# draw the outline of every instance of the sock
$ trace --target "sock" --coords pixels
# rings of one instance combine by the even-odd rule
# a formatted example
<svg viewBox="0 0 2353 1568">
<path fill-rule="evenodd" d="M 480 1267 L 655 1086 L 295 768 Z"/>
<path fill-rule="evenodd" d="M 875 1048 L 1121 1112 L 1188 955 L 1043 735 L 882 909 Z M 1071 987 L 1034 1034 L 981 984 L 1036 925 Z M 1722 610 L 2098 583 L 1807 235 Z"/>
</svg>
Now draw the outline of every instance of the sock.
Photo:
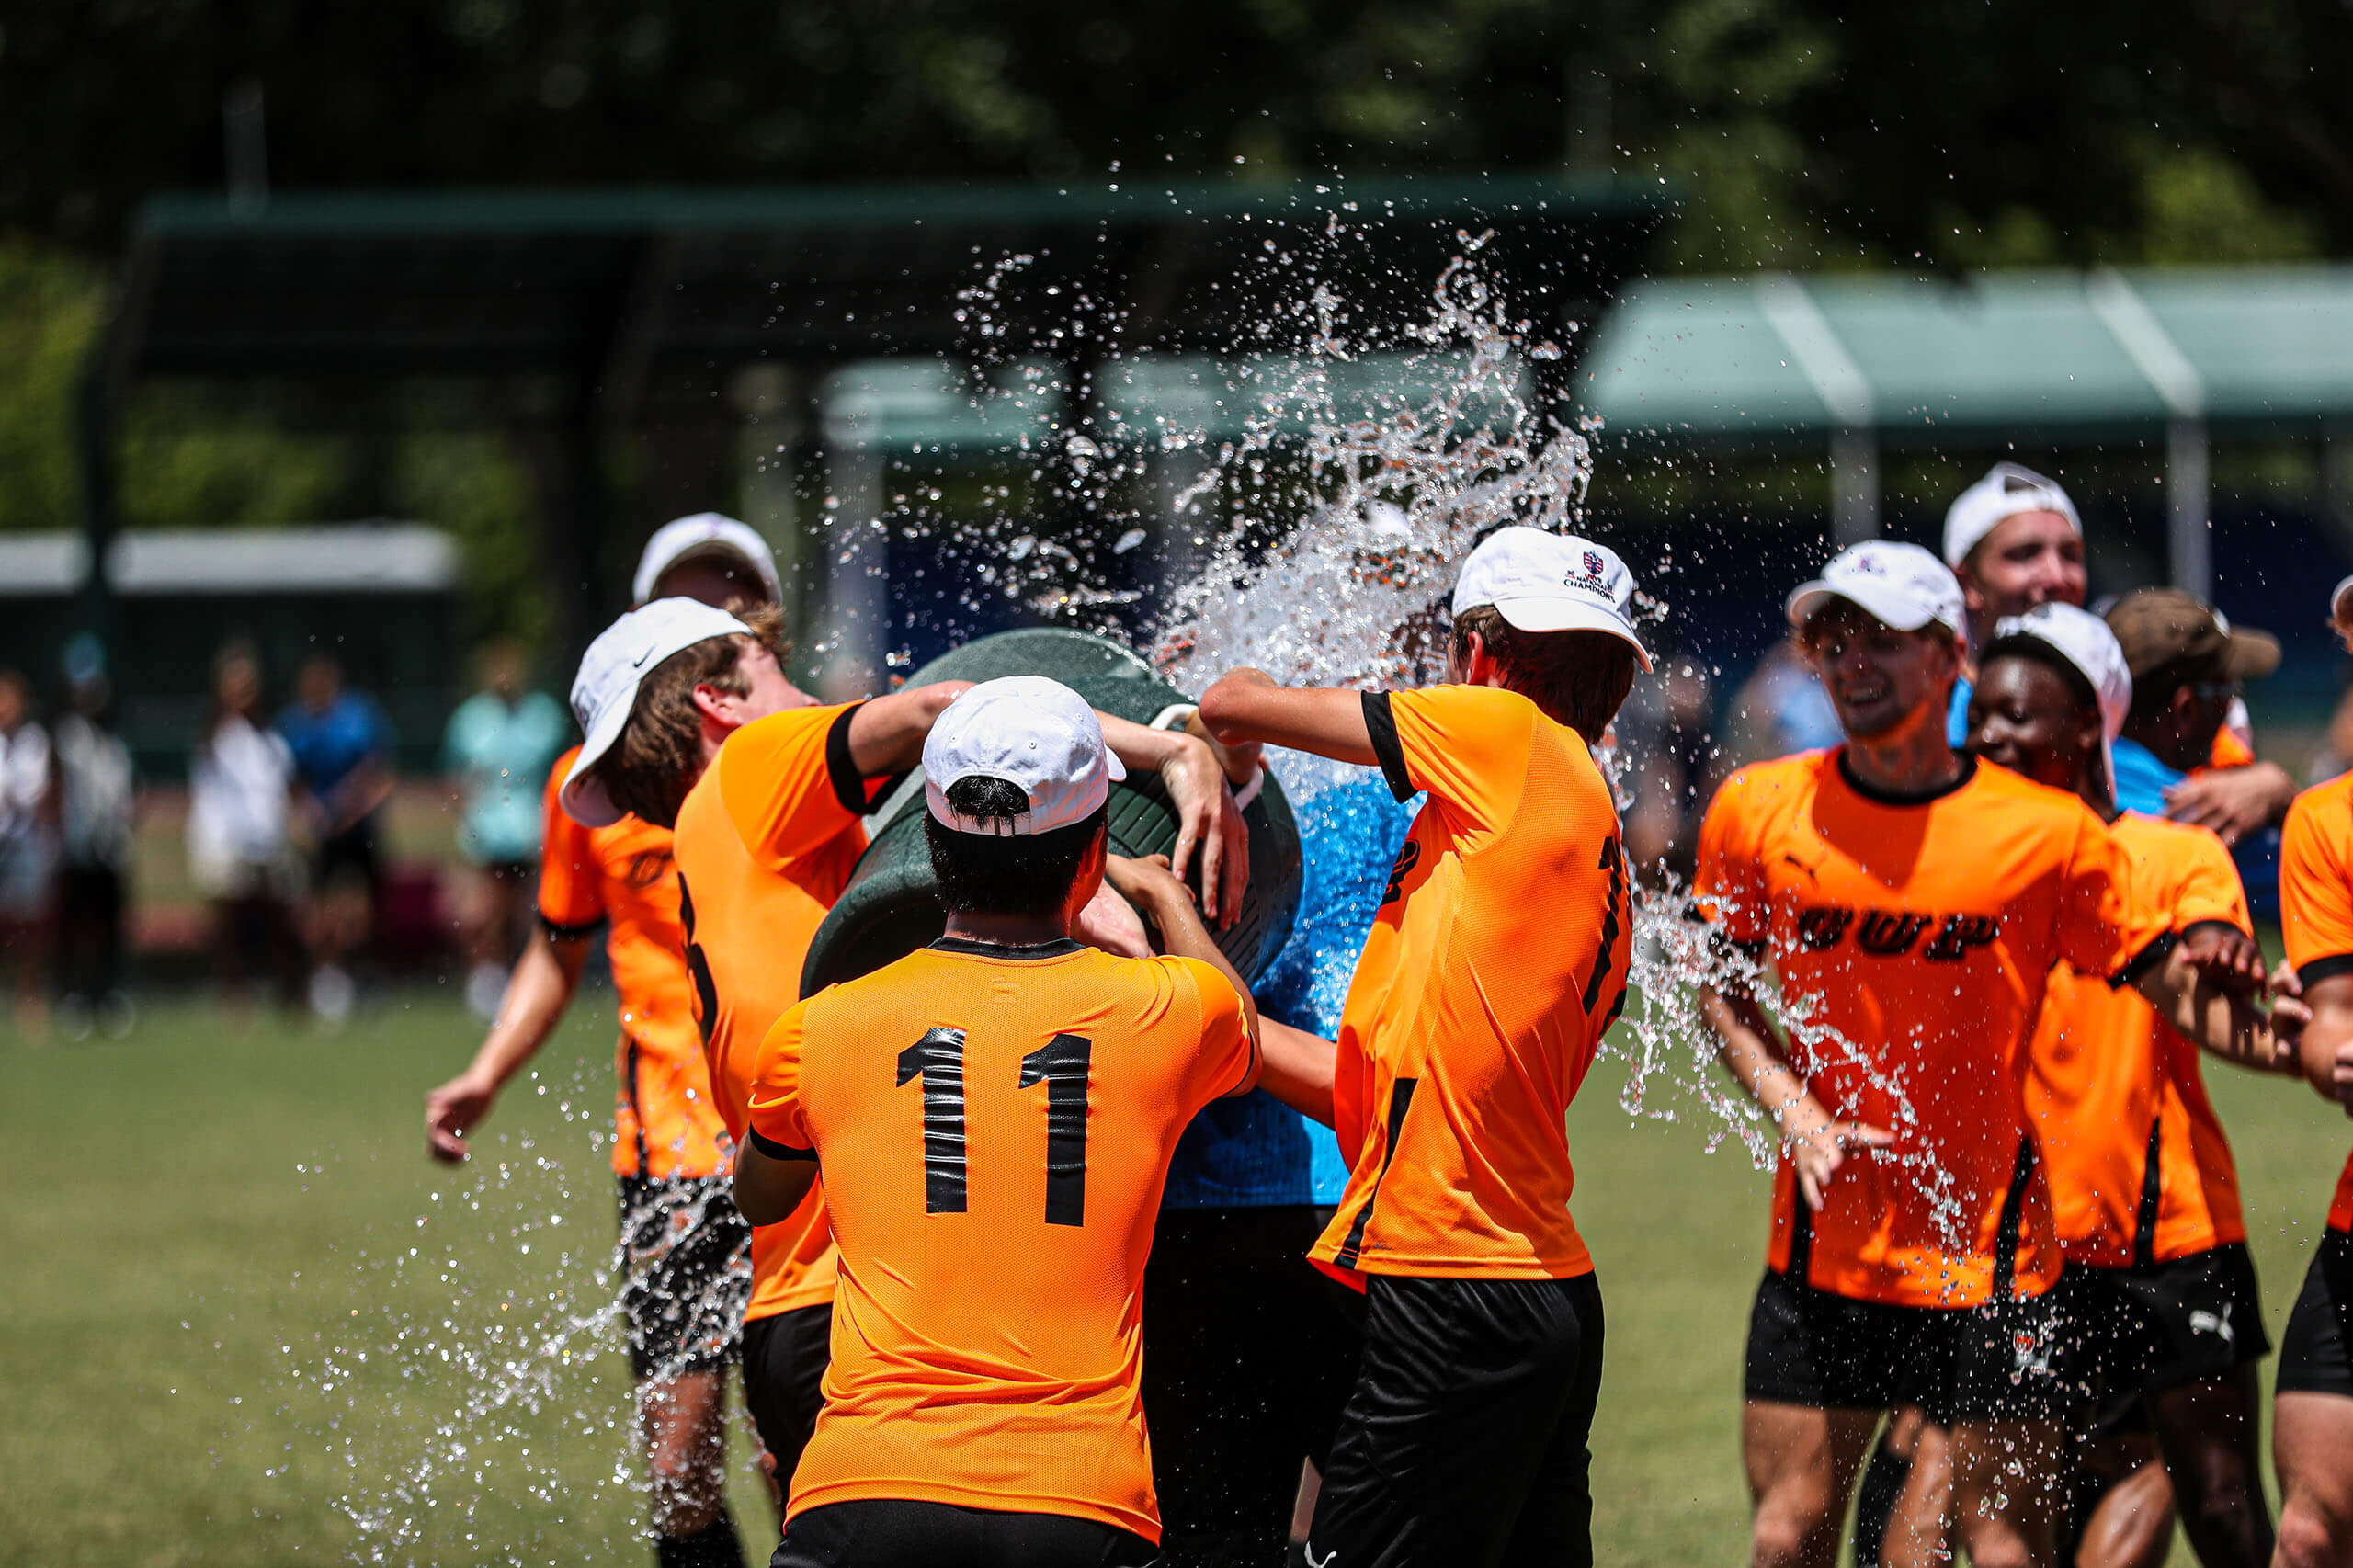
<svg viewBox="0 0 2353 1568">
<path fill-rule="evenodd" d="M 722 1504 L 717 1517 L 700 1530 L 687 1536 L 654 1535 L 654 1539 L 657 1568 L 744 1568 L 744 1558 L 731 1514 Z"/>
<path fill-rule="evenodd" d="M 1897 1457 L 1881 1438 L 1873 1452 L 1859 1484 L 1853 1537 L 1853 1561 L 1856 1568 L 1875 1568 L 1880 1563 L 1885 1530 L 1909 1475 L 1911 1461 Z"/>
</svg>

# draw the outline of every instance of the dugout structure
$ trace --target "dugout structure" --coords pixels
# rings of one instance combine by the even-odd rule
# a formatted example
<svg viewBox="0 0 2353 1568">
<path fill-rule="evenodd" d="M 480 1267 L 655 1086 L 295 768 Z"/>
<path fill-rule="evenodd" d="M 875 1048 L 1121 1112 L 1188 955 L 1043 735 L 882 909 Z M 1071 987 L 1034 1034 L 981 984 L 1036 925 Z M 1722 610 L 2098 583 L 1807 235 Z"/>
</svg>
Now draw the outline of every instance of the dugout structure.
<svg viewBox="0 0 2353 1568">
<path fill-rule="evenodd" d="M 1483 232 L 1518 314 L 1545 326 L 1596 321 L 1673 204 L 1661 182 L 1601 176 L 1537 176 L 870 188 L 341 192 L 156 198 L 140 211 L 122 260 L 115 311 L 85 377 L 77 426 L 87 547 L 85 615 L 104 634 L 111 624 L 116 426 L 126 398 L 139 382 L 165 377 L 260 386 L 320 426 L 383 418 L 382 389 L 406 380 L 456 378 L 497 384 L 528 439 L 542 565 L 560 592 L 560 639 L 572 649 L 622 602 L 628 563 L 649 524 L 733 494 L 741 418 L 727 399 L 745 366 L 776 366 L 780 395 L 808 408 L 788 423 L 800 457 L 826 439 L 815 391 L 841 366 L 880 358 L 956 359 L 976 352 L 971 291 L 1006 256 L 1028 258 L 987 290 L 991 336 L 1062 360 L 1065 419 L 1086 427 L 1095 369 L 1112 354 L 1295 350 L 1296 321 L 1269 307 L 1302 286 L 1297 258 L 1368 310 L 1415 320 L 1444 260 Z M 616 483 L 622 448 L 635 452 L 633 483 Z M 1572 364 L 1546 368 L 1561 394 Z"/>
</svg>

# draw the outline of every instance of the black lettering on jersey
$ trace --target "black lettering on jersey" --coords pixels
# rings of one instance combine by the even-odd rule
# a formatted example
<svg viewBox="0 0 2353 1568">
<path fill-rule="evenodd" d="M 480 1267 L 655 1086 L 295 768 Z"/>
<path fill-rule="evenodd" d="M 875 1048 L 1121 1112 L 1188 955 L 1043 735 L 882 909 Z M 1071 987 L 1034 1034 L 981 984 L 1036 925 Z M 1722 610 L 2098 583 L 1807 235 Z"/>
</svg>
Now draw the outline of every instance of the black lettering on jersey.
<svg viewBox="0 0 2353 1568">
<path fill-rule="evenodd" d="M 1797 920 L 1798 942 L 1803 949 L 1815 951 L 1825 950 L 1837 945 L 1853 921 L 1855 911 L 1845 906 L 1828 905 L 1800 910 Z"/>
<path fill-rule="evenodd" d="M 1900 956 L 1909 950 L 1927 926 L 1930 916 L 1900 912 L 1870 910 L 1863 913 L 1857 933 L 1857 943 L 1864 951 L 1880 956 Z"/>
<path fill-rule="evenodd" d="M 626 874 L 626 881 L 632 889 L 642 890 L 652 885 L 668 873 L 672 861 L 671 852 L 666 849 L 641 850 L 631 857 Z"/>
<path fill-rule="evenodd" d="M 692 898 L 684 875 L 678 877 L 682 922 L 687 940 L 685 953 L 695 996 L 695 1015 L 703 1044 L 710 1045 L 715 1028 L 719 1007 L 714 978 L 704 951 L 696 940 L 696 919 Z"/>
<path fill-rule="evenodd" d="M 1924 958 L 1931 961 L 1956 962 L 1963 960 L 1971 949 L 1989 944 L 1999 936 L 1999 920 L 1992 915 L 1955 915 L 1947 917 L 1923 953 Z"/>
<path fill-rule="evenodd" d="M 1619 838 L 1613 834 L 1603 839 L 1597 869 L 1609 871 L 1609 881 L 1597 957 L 1581 1000 L 1582 1009 L 1588 1018 L 1594 1015 L 1605 982 L 1611 967 L 1612 952 L 1620 933 L 1620 906 L 1625 896 L 1624 865 Z"/>
<path fill-rule="evenodd" d="M 1422 851 L 1418 842 L 1409 838 L 1402 846 L 1394 862 L 1381 903 L 1383 907 L 1402 897 L 1404 880 L 1417 865 Z"/>
</svg>

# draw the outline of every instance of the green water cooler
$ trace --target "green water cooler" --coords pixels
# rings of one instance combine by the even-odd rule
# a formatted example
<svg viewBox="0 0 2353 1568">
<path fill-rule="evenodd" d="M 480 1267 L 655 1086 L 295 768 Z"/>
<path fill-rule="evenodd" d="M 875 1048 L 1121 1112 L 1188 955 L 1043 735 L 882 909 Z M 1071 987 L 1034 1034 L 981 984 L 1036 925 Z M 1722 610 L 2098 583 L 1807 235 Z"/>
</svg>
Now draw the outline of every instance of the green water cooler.
<svg viewBox="0 0 2353 1568">
<path fill-rule="evenodd" d="M 812 941 L 801 979 L 801 994 L 871 971 L 940 937 L 946 921 L 936 899 L 925 832 L 923 782 L 919 772 L 909 776 L 869 821 L 870 841 L 845 891 Z M 976 640 L 928 664 L 909 677 L 909 687 L 946 680 L 983 681 L 1013 675 L 1040 675 L 1063 682 L 1100 711 L 1148 724 L 1170 706 L 1191 700 L 1154 676 L 1143 660 L 1116 642 L 1086 633 L 1051 628 L 1017 630 Z M 1220 947 L 1245 980 L 1255 983 L 1288 938 L 1301 892 L 1302 850 L 1295 818 L 1272 775 L 1243 813 L 1249 835 L 1250 881 L 1241 915 L 1218 938 Z M 1112 852 L 1133 857 L 1170 852 L 1179 824 L 1158 777 L 1140 772 L 1111 790 L 1107 822 Z"/>
</svg>

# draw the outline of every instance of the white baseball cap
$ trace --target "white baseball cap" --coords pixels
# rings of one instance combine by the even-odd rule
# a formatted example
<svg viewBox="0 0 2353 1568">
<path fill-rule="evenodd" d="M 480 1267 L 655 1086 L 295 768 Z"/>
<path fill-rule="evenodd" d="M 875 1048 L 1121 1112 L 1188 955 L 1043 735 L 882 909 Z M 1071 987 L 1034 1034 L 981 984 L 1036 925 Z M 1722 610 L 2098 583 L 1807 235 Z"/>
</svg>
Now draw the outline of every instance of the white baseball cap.
<svg viewBox="0 0 2353 1568">
<path fill-rule="evenodd" d="M 1944 561 L 1956 570 L 1978 543 L 2000 523 L 2019 513 L 2048 510 L 2062 515 L 2079 538 L 2082 532 L 2081 519 L 2072 500 L 2057 483 L 2019 464 L 2004 461 L 1997 464 L 1953 501 L 1947 513 L 1943 540 Z"/>
<path fill-rule="evenodd" d="M 1499 528 L 1478 544 L 1463 562 L 1451 602 L 1454 616 L 1479 606 L 1492 606 L 1513 628 L 1532 633 L 1597 630 L 1618 637 L 1633 646 L 1643 672 L 1653 669 L 1650 656 L 1633 630 L 1629 612 L 1634 584 L 1622 561 L 1608 548 L 1578 537 L 1516 525 Z"/>
<path fill-rule="evenodd" d="M 938 716 L 926 740 L 923 756 L 927 808 L 934 818 L 956 831 L 994 835 L 1040 835 L 1084 821 L 1106 803 L 1110 783 L 1126 778 L 1125 767 L 1106 744 L 1097 715 L 1074 690 L 1045 676 L 1021 676 L 989 680 L 969 688 Z M 1030 809 L 1013 818 L 966 817 L 950 807 L 946 791 L 961 780 L 977 776 L 1003 779 L 1023 790 Z"/>
<path fill-rule="evenodd" d="M 1830 597 L 1847 599 L 1892 629 L 1914 632 L 1934 622 L 1944 624 L 1965 642 L 1965 614 L 1961 588 L 1952 572 L 1924 548 L 1913 544 L 1871 539 L 1844 550 L 1824 567 L 1820 577 L 1802 585 L 1787 600 L 1789 623 L 1801 630 Z"/>
<path fill-rule="evenodd" d="M 625 613 L 594 640 L 585 653 L 571 691 L 571 706 L 585 738 L 559 790 L 559 801 L 567 815 L 591 828 L 611 824 L 625 815 L 589 770 L 617 742 L 631 711 L 642 678 L 673 654 L 708 639 L 751 633 L 749 627 L 731 614 L 690 598 L 672 597 L 654 601 Z"/>
<path fill-rule="evenodd" d="M 2112 801 L 2115 778 L 2112 745 L 2130 710 L 2134 687 L 2123 648 L 2105 620 L 2080 608 L 2050 600 L 2019 616 L 2003 618 L 1995 624 L 1986 655 L 1998 653 L 2001 642 L 2018 637 L 2038 640 L 2057 652 L 2086 678 L 2096 698 L 2102 729 L 2102 760 Z"/>
<path fill-rule="evenodd" d="M 648 601 L 663 574 L 684 561 L 709 556 L 733 557 L 752 569 L 763 584 L 769 602 L 781 601 L 780 582 L 771 549 L 761 536 L 745 523 L 714 512 L 679 517 L 657 529 L 645 545 L 633 580 L 632 601 L 641 606 Z"/>
</svg>

